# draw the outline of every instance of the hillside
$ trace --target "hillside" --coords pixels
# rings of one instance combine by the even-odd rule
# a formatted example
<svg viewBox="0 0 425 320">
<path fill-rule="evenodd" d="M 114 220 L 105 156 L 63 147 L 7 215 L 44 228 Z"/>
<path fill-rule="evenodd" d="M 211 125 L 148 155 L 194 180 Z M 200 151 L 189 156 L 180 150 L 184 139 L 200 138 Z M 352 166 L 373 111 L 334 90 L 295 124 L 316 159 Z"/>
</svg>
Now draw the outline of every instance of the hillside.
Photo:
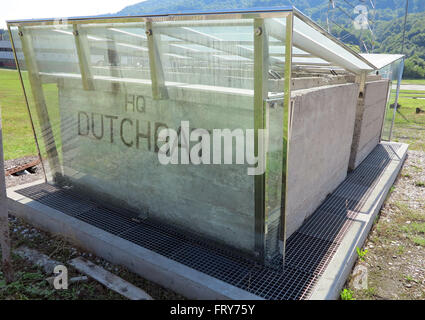
<svg viewBox="0 0 425 320">
<path fill-rule="evenodd" d="M 359 1 L 338 0 L 334 1 L 341 9 L 338 16 L 333 18 L 338 21 L 339 26 L 333 25 L 331 31 L 335 36 L 343 39 L 348 44 L 359 49 L 360 38 L 368 44 L 373 44 L 375 52 L 390 53 L 401 53 L 401 48 L 405 6 L 405 0 L 375 0 L 376 10 L 374 16 L 375 28 L 375 41 L 370 35 L 353 30 L 351 22 L 344 13 L 353 11 L 352 4 L 360 3 Z M 328 10 L 328 0 L 216 0 L 148 0 L 127 7 L 117 13 L 119 15 L 138 15 L 150 13 L 160 13 L 190 11 L 205 11 L 235 9 L 270 7 L 295 6 L 305 14 L 324 27 Z M 409 14 L 406 26 L 406 38 L 405 53 L 407 57 L 405 68 L 405 78 L 425 78 L 425 5 L 424 0 L 409 0 Z M 346 29 L 350 29 L 350 34 L 347 33 Z"/>
<path fill-rule="evenodd" d="M 406 60 L 404 76 L 407 78 L 425 78 L 425 12 L 409 15 L 406 25 L 405 46 L 405 53 L 409 58 Z M 400 46 L 402 42 L 403 25 L 404 21 L 403 17 L 395 20 L 381 23 L 377 28 L 378 52 L 382 52 L 393 53 L 400 52 Z"/>
<path fill-rule="evenodd" d="M 316 21 L 325 21 L 329 0 L 233 0 L 149 0 L 126 7 L 117 13 L 119 15 L 137 15 L 149 13 L 160 13 L 190 11 L 207 11 L 211 10 L 257 8 L 271 7 L 294 6 Z M 375 17 L 379 20 L 390 20 L 403 15 L 405 7 L 405 0 L 375 0 L 377 12 Z M 409 0 L 409 13 L 425 12 L 424 0 Z M 351 0 L 334 0 L 340 7 L 346 7 L 347 3 L 360 3 L 359 1 Z"/>
</svg>

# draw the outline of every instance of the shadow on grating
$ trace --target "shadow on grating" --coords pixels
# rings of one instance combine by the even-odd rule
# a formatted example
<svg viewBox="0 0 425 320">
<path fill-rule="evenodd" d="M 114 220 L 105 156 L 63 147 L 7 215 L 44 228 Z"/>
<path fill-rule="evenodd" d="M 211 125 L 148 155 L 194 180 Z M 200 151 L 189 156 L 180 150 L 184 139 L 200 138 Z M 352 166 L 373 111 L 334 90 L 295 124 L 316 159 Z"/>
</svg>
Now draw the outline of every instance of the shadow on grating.
<svg viewBox="0 0 425 320">
<path fill-rule="evenodd" d="M 136 221 L 116 211 L 82 198 L 70 189 L 59 188 L 48 184 L 42 184 L 15 191 L 18 193 L 46 205 L 159 254 L 266 299 L 279 300 L 288 300 L 307 299 L 318 279 L 329 263 L 346 233 L 386 168 L 391 162 L 399 160 L 396 151 L 400 147 L 396 144 L 380 144 L 370 154 L 323 203 L 286 242 L 285 263 L 282 269 L 282 256 L 276 256 L 271 266 L 260 266 L 255 262 L 232 251 L 204 240 L 199 236 L 186 233 L 172 226 L 148 219 Z"/>
</svg>

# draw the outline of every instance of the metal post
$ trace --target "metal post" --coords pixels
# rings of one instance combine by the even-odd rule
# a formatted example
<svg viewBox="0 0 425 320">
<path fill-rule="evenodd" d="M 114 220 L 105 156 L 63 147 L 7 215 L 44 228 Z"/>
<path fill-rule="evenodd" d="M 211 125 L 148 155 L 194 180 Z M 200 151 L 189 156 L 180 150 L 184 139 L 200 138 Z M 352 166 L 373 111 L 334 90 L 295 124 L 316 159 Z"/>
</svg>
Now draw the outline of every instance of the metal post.
<svg viewBox="0 0 425 320">
<path fill-rule="evenodd" d="M 90 68 L 90 49 L 88 41 L 86 32 L 80 28 L 77 24 L 73 24 L 73 31 L 75 42 L 78 58 L 80 71 L 84 90 L 94 90 L 94 86 L 93 79 Z"/>
<path fill-rule="evenodd" d="M 385 127 L 385 123 L 389 106 L 390 106 L 391 93 L 392 89 L 392 80 L 389 80 L 389 84 L 387 92 L 387 98 L 386 100 L 384 113 L 381 127 L 380 136 L 380 142 L 385 141 L 387 141 L 384 136 Z"/>
<path fill-rule="evenodd" d="M 37 62 L 35 56 L 35 51 L 32 44 L 32 39 L 29 31 L 24 29 L 23 27 L 19 27 L 19 35 L 21 39 L 22 50 L 24 55 L 28 72 L 28 76 L 35 105 L 40 125 L 41 133 L 44 140 L 46 152 L 47 152 L 49 165 L 53 178 L 55 181 L 61 176 L 59 159 L 53 132 L 48 112 L 38 68 Z"/>
<path fill-rule="evenodd" d="M 284 96 L 283 129 L 283 137 L 282 141 L 283 143 L 282 150 L 284 155 L 282 165 L 282 188 L 281 211 L 280 240 L 281 241 L 283 260 L 285 255 L 286 233 L 286 216 L 288 185 L 288 173 L 289 153 L 290 139 L 291 119 L 292 109 L 291 100 L 292 52 L 293 26 L 293 15 L 291 12 L 286 18 L 285 47 L 285 59 L 284 82 Z"/>
<path fill-rule="evenodd" d="M 2 256 L 2 268 L 5 279 L 7 284 L 13 281 L 13 270 L 10 252 L 11 252 L 11 247 L 10 243 L 9 230 L 8 214 L 7 201 L 6 187 L 5 178 L 4 161 L 3 150 L 2 131 L 1 118 L 1 109 L 0 112 L 0 168 L 1 166 L 0 175 L 0 241 Z"/>
<path fill-rule="evenodd" d="M 268 71 L 269 67 L 268 62 L 268 49 L 267 36 L 264 21 L 264 19 L 254 19 L 254 130 L 254 152 L 257 157 L 266 157 L 266 154 L 260 154 L 264 149 L 265 141 L 262 141 L 263 147 L 259 146 L 258 135 L 260 129 L 265 129 L 266 119 L 266 105 L 265 101 L 268 94 Z M 258 255 L 258 259 L 263 262 L 265 258 L 265 244 L 266 228 L 265 187 L 265 173 L 254 176 L 255 192 L 255 250 Z M 263 163 L 267 163 L 265 160 Z"/>
<path fill-rule="evenodd" d="M 395 119 L 397 108 L 399 96 L 400 87 L 402 79 L 402 77 L 404 69 L 404 58 L 401 60 L 400 67 L 397 82 L 396 96 L 395 98 L 393 114 L 391 125 L 389 133 L 389 141 L 391 141 L 393 128 L 394 126 Z"/>
<path fill-rule="evenodd" d="M 146 23 L 146 34 L 148 41 L 149 62 L 150 68 L 150 75 L 152 83 L 152 91 L 153 99 L 157 100 L 164 99 L 168 99 L 168 93 L 164 81 L 164 74 L 160 58 L 160 55 L 158 45 L 159 35 L 157 34 L 158 30 L 153 30 L 152 22 L 148 21 Z"/>
</svg>

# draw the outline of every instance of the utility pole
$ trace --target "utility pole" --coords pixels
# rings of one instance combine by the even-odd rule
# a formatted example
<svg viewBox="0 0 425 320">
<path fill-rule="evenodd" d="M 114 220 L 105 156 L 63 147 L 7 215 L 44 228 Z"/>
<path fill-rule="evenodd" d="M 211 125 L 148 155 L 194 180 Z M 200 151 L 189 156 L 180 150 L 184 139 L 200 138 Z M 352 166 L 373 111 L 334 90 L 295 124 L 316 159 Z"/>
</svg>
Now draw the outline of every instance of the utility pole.
<svg viewBox="0 0 425 320">
<path fill-rule="evenodd" d="M 409 0 L 406 0 L 406 5 L 405 12 L 404 23 L 403 32 L 402 41 L 402 45 L 401 54 L 405 53 L 404 52 L 405 38 L 405 36 L 406 26 L 408 10 Z"/>
<path fill-rule="evenodd" d="M 7 284 L 8 283 L 13 282 L 13 270 L 10 252 L 11 252 L 11 247 L 9 233 L 8 211 L 7 206 L 6 185 L 5 180 L 4 159 L 3 152 L 2 129 L 1 120 L 1 108 L 0 110 L 0 175 L 0 241 L 2 257 L 2 270 Z"/>
</svg>

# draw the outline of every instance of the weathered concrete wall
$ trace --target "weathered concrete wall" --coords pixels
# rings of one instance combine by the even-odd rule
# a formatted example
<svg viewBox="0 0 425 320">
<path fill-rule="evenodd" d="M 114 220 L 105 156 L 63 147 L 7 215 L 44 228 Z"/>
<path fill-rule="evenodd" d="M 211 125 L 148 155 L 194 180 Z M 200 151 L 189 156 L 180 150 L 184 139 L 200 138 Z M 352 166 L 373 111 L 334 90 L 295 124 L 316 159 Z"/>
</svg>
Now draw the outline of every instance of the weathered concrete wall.
<svg viewBox="0 0 425 320">
<path fill-rule="evenodd" d="M 341 84 L 339 85 L 327 86 L 304 90 L 293 91 L 293 113 L 289 154 L 288 195 L 286 217 L 286 236 L 289 237 L 302 223 L 341 182 L 345 179 L 347 172 L 354 125 L 358 88 L 358 84 Z"/>
<path fill-rule="evenodd" d="M 157 101 L 151 99 L 151 87 L 127 85 L 125 94 L 121 90 L 116 93 L 110 91 L 107 84 L 96 83 L 97 91 L 86 91 L 75 87 L 75 81 L 63 81 L 59 94 L 64 175 L 68 183 L 82 192 L 117 207 L 124 208 L 199 234 L 248 252 L 253 252 L 255 235 L 254 228 L 254 177 L 247 174 L 247 165 L 232 164 L 220 165 L 172 164 L 162 165 L 158 159 L 159 147 L 163 144 L 156 141 L 160 130 L 168 127 L 180 132 L 181 120 L 188 121 L 191 129 L 202 128 L 211 131 L 217 128 L 250 129 L 254 126 L 253 97 L 230 93 L 227 97 L 222 94 L 216 95 L 185 89 L 169 89 L 170 99 Z M 181 131 L 179 144 L 175 146 L 182 159 L 182 152 L 195 144 Z"/>
<path fill-rule="evenodd" d="M 349 169 L 354 170 L 367 156 L 380 141 L 382 125 L 387 99 L 389 80 L 381 80 L 366 83 L 364 94 L 364 99 L 358 103 L 357 108 L 355 126 L 351 151 Z"/>
</svg>

